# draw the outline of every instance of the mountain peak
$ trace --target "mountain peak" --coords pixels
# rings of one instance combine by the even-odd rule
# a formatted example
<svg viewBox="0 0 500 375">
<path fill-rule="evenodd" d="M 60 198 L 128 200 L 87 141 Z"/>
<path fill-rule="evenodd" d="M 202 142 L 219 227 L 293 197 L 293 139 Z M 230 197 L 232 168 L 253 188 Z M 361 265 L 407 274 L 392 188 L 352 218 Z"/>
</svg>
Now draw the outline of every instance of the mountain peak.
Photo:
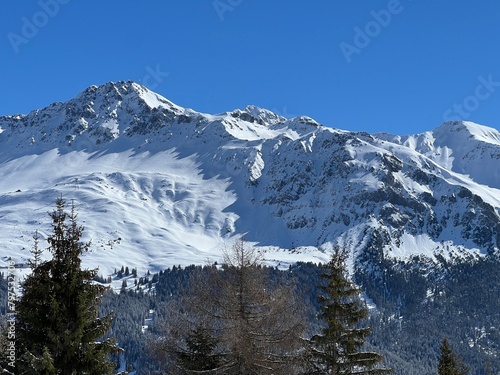
<svg viewBox="0 0 500 375">
<path fill-rule="evenodd" d="M 93 101 L 97 98 L 113 99 L 118 102 L 127 101 L 135 101 L 140 100 L 147 104 L 151 109 L 161 107 L 180 113 L 185 109 L 176 105 L 167 99 L 160 95 L 139 84 L 132 81 L 119 81 L 117 82 L 108 82 L 100 86 L 93 85 L 86 89 L 75 98 L 74 101 L 82 101 L 84 102 Z"/>
<path fill-rule="evenodd" d="M 267 126 L 272 125 L 283 122 L 287 120 L 286 118 L 276 114 L 270 110 L 264 109 L 254 105 L 248 105 L 243 109 L 237 109 L 229 113 L 230 116 L 234 118 L 238 118 L 244 121 L 261 125 L 265 125 Z"/>
<path fill-rule="evenodd" d="M 428 244 L 422 251 L 430 257 L 437 251 L 446 251 L 446 246 L 489 251 L 498 248 L 500 226 L 498 189 L 500 185 L 498 131 L 468 122 L 447 123 L 432 132 L 392 139 L 325 128 L 308 116 L 287 118 L 254 105 L 215 115 L 200 113 L 180 107 L 143 86 L 131 81 L 120 81 L 91 86 L 69 101 L 48 106 L 25 115 L 0 117 L 0 195 L 5 207 L 0 213 L 15 242 L 8 252 L 23 248 L 18 227 L 28 231 L 30 217 L 41 223 L 44 209 L 33 215 L 32 208 L 46 207 L 54 197 L 63 193 L 84 201 L 90 231 L 97 238 L 124 239 L 119 251 L 147 267 L 150 262 L 163 266 L 203 259 L 226 239 L 246 233 L 246 240 L 281 249 L 311 247 L 307 260 L 323 256 L 322 245 L 343 241 L 359 252 L 369 244 L 370 236 L 383 238 L 380 249 L 398 256 L 419 254 L 420 250 L 411 237 Z M 98 264 L 109 256 L 103 251 L 88 255 Z M 106 260 L 108 270 L 116 266 L 114 258 Z M 144 261 L 137 256 L 138 248 L 146 254 Z M 16 208 L 27 203 L 21 215 Z M 298 258 L 290 252 L 287 259 Z"/>
<path fill-rule="evenodd" d="M 188 122 L 196 118 L 199 114 L 176 105 L 167 99 L 143 86 L 131 81 L 120 81 L 90 86 L 74 98 L 66 102 L 54 103 L 42 109 L 32 111 L 27 115 L 0 117 L 0 137 L 7 138 L 12 142 L 11 136 L 16 135 L 17 143 L 12 144 L 13 152 L 21 154 L 23 149 L 36 147 L 40 152 L 55 147 L 59 147 L 71 149 L 93 149 L 100 144 L 107 144 L 125 134 L 129 136 L 136 134 L 143 135 L 157 131 L 167 124 L 177 121 Z"/>
<path fill-rule="evenodd" d="M 466 138 L 498 145 L 500 145 L 500 133 L 496 129 L 483 125 L 468 121 L 450 121 L 446 122 L 436 129 L 435 128 L 434 133 L 439 135 L 444 136 L 444 134 L 461 133 L 461 136 Z"/>
</svg>

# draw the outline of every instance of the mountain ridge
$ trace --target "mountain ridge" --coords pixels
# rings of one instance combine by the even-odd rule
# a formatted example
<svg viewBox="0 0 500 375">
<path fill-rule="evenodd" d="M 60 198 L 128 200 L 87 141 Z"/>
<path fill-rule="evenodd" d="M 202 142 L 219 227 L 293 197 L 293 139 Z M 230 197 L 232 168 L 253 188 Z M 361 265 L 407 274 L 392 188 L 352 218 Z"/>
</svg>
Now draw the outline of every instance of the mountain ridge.
<svg viewBox="0 0 500 375">
<path fill-rule="evenodd" d="M 220 249 L 240 236 L 264 249 L 269 263 L 285 265 L 301 260 L 322 261 L 328 258 L 328 249 L 337 244 L 348 246 L 353 252 L 351 268 L 375 235 L 384 238 L 380 249 L 386 256 L 401 259 L 423 256 L 432 264 L 437 257 L 467 259 L 498 251 L 500 240 L 500 177 L 497 166 L 500 155 L 500 133 L 494 129 L 468 122 L 449 122 L 429 132 L 404 136 L 345 131 L 326 127 L 306 116 L 289 119 L 255 106 L 212 115 L 184 108 L 136 83 L 121 81 L 88 88 L 71 100 L 53 104 L 26 115 L 0 116 L 0 216 L 9 227 L 2 252 L 22 263 L 29 257 L 30 233 L 37 229 L 45 236 L 47 224 L 44 214 L 57 196 L 75 199 L 90 238 L 94 239 L 95 249 L 85 257 L 86 264 L 100 267 L 103 274 L 109 274 L 125 260 L 144 271 L 220 259 Z"/>
</svg>

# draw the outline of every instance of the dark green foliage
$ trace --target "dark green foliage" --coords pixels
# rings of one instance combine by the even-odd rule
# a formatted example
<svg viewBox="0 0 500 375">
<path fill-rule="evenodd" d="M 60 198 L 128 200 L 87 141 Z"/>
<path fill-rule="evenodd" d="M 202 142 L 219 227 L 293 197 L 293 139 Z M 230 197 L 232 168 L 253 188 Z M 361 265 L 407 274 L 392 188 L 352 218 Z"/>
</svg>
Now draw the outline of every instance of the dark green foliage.
<svg viewBox="0 0 500 375">
<path fill-rule="evenodd" d="M 471 375 L 496 375 L 500 365 L 498 358 L 500 338 L 500 331 L 494 327 L 500 327 L 500 300 L 493 297 L 500 295 L 500 259 L 490 256 L 473 264 L 447 263 L 443 261 L 438 268 L 442 272 L 440 277 L 421 266 L 418 259 L 414 259 L 413 265 L 384 259 L 366 263 L 363 274 L 359 268 L 355 270 L 356 281 L 375 303 L 378 308 L 371 310 L 367 321 L 372 330 L 365 343 L 365 349 L 383 354 L 385 362 L 394 369 L 396 375 L 428 375 L 437 373 L 439 346 L 438 338 L 445 336 L 471 369 Z M 134 363 L 138 375 L 160 374 L 163 367 L 151 358 L 147 345 L 153 335 L 160 334 L 154 321 L 146 334 L 141 333 L 141 327 L 149 309 L 155 309 L 155 321 L 164 320 L 163 311 L 175 301 L 194 273 L 205 267 L 190 266 L 184 268 L 174 267 L 159 273 L 154 295 L 128 291 L 122 294 L 106 293 L 101 306 L 101 314 L 105 315 L 111 311 L 115 311 L 111 333 L 125 350 L 126 363 Z M 267 268 L 269 279 L 273 284 L 293 276 L 296 292 L 312 310 L 308 315 L 305 337 L 311 337 L 323 328 L 315 317 L 319 309 L 317 285 L 321 283 L 322 268 L 312 263 L 298 263 L 283 271 L 273 268 Z M 415 295 L 416 301 L 411 301 L 405 298 L 405 292 Z M 477 331 L 478 323 L 486 329 L 485 334 Z M 372 275 L 365 270 L 373 270 Z M 426 295 L 428 290 L 432 295 Z"/>
<path fill-rule="evenodd" d="M 453 352 L 451 348 L 447 339 L 446 338 L 442 340 L 440 348 L 440 354 L 438 366 L 438 375 L 467 375 L 468 369 L 464 366 L 462 362 Z"/>
<path fill-rule="evenodd" d="M 187 350 L 178 353 L 180 365 L 189 372 L 195 373 L 198 371 L 204 371 L 217 369 L 222 363 L 222 356 L 216 354 L 215 350 L 219 342 L 219 340 L 211 335 L 209 331 L 201 327 L 197 327 L 189 333 L 186 338 Z"/>
<path fill-rule="evenodd" d="M 1 273 L 0 274 L 0 302 L 1 300 L 0 307 L 0 316 L 2 316 L 6 314 L 7 310 L 7 303 L 3 302 L 8 300 L 8 285 L 6 277 L 5 277 L 3 272 Z"/>
<path fill-rule="evenodd" d="M 365 263 L 361 269 L 359 262 L 355 264 L 355 281 L 377 307 L 371 310 L 366 325 L 372 328 L 371 334 L 367 336 L 364 349 L 382 354 L 387 365 L 394 368 L 396 375 L 428 375 L 437 373 L 439 346 L 439 338 L 446 336 L 453 347 L 471 369 L 471 375 L 496 375 L 500 366 L 500 314 L 500 281 L 500 258 L 489 256 L 471 263 L 441 260 L 434 272 L 425 267 L 425 260 L 415 259 L 405 262 L 383 257 L 382 253 L 373 252 L 378 256 L 367 256 L 357 260 Z M 163 368 L 151 358 L 147 345 L 153 335 L 161 334 L 153 321 L 145 335 L 140 331 L 149 309 L 155 309 L 155 321 L 160 321 L 167 317 L 162 314 L 178 297 L 194 273 L 205 267 L 193 266 L 182 268 L 177 266 L 159 273 L 155 293 L 151 295 L 128 291 L 122 294 L 106 293 L 100 308 L 103 316 L 115 310 L 113 326 L 110 334 L 115 337 L 125 352 L 127 363 L 133 363 L 139 374 L 160 374 L 159 367 Z M 317 285 L 321 284 L 321 267 L 311 263 L 298 263 L 283 271 L 273 268 L 267 268 L 270 282 L 278 283 L 293 276 L 296 292 L 311 309 L 306 321 L 307 325 L 304 337 L 310 337 L 320 332 L 322 326 L 316 318 L 319 309 Z M 413 295 L 412 300 L 406 295 Z"/>
<path fill-rule="evenodd" d="M 319 298 L 321 309 L 319 317 L 325 324 L 320 334 L 313 336 L 311 340 L 310 357 L 311 374 L 384 374 L 391 373 L 391 370 L 376 367 L 382 359 L 382 355 L 372 352 L 363 352 L 362 348 L 366 338 L 370 332 L 370 328 L 359 328 L 359 324 L 369 315 L 367 309 L 362 303 L 359 297 L 360 292 L 346 276 L 345 263 L 347 256 L 347 252 L 337 248 L 333 254 L 330 261 L 324 266 L 324 274 L 325 284 L 320 287 L 321 292 Z"/>
<path fill-rule="evenodd" d="M 370 324 L 373 328 L 370 340 L 380 351 L 395 370 L 397 375 L 425 375 L 436 373 L 439 349 L 439 343 L 436 338 L 445 337 L 461 356 L 474 375 L 484 375 L 487 362 L 494 370 L 500 368 L 500 316 L 498 312 L 500 308 L 500 259 L 494 255 L 488 255 L 472 261 L 459 258 L 448 260 L 438 256 L 438 263 L 430 267 L 429 260 L 422 257 L 414 257 L 410 260 L 400 261 L 375 251 L 371 254 L 364 254 L 358 259 L 355 270 L 355 280 L 377 306 L 377 313 L 370 317 Z"/>
<path fill-rule="evenodd" d="M 154 308 L 154 303 L 152 297 L 141 293 L 137 293 L 129 291 L 119 294 L 109 291 L 103 297 L 100 309 L 100 314 L 105 315 L 113 313 L 113 323 L 108 334 L 116 339 L 119 346 L 123 349 L 127 366 L 131 364 L 143 371 L 149 367 L 150 358 L 148 354 L 147 346 L 148 334 L 142 332 L 141 328 L 148 313 L 149 309 Z M 113 359 L 118 362 L 118 355 Z"/>
<path fill-rule="evenodd" d="M 52 259 L 47 261 L 40 261 L 37 240 L 34 251 L 35 259 L 31 262 L 32 272 L 23 284 L 23 294 L 16 306 L 17 312 L 16 337 L 19 348 L 19 357 L 16 362 L 18 373 L 23 374 L 110 374 L 113 366 L 107 360 L 109 354 L 117 350 L 112 340 L 101 340 L 111 326 L 111 315 L 98 318 L 98 307 L 105 288 L 92 282 L 97 274 L 97 270 L 81 269 L 81 255 L 88 250 L 89 243 L 81 243 L 83 228 L 77 225 L 74 205 L 69 214 L 65 212 L 65 202 L 58 198 L 55 211 L 50 214 L 53 232 L 47 239 Z"/>
</svg>

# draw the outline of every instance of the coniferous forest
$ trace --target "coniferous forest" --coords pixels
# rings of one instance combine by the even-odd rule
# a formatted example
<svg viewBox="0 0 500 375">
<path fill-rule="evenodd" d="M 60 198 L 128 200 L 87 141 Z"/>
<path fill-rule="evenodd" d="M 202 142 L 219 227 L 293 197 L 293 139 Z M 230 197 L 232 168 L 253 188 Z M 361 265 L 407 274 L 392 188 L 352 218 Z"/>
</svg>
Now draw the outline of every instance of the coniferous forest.
<svg viewBox="0 0 500 375">
<path fill-rule="evenodd" d="M 75 207 L 66 208 L 64 200 L 58 200 L 54 211 L 50 214 L 53 230 L 47 245 L 52 260 L 42 261 L 40 255 L 45 247 L 37 241 L 30 264 L 32 271 L 23 284 L 23 292 L 16 303 L 16 348 L 14 369 L 6 349 L 10 343 L 6 318 L 2 323 L 0 367 L 7 374 L 100 374 L 111 373 L 160 374 L 394 374 L 417 375 L 498 374 L 500 363 L 496 343 L 500 342 L 499 261 L 491 255 L 479 261 L 458 263 L 442 260 L 439 268 L 430 269 L 417 259 L 411 263 L 401 263 L 385 258 L 376 243 L 354 265 L 354 274 L 349 277 L 346 270 L 347 252 L 343 249 L 335 249 L 328 264 L 297 263 L 285 269 L 264 266 L 264 255 L 240 242 L 225 252 L 222 264 L 173 268 L 138 278 L 133 264 L 120 266 L 112 278 L 114 282 L 123 280 L 120 294 L 107 288 L 111 280 L 98 275 L 98 270 L 82 269 L 80 257 L 90 246 L 80 240 L 84 228 L 78 225 Z M 0 281 L 0 298 L 7 301 L 7 278 L 2 274 Z M 2 304 L 0 314 L 5 317 L 8 309 Z"/>
</svg>

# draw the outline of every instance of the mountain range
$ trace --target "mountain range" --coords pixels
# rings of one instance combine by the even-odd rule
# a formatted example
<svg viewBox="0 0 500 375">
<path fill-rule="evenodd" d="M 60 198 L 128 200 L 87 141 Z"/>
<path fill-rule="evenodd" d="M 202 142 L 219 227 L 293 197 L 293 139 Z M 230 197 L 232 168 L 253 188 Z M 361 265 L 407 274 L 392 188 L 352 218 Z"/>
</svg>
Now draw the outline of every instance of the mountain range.
<svg viewBox="0 0 500 375">
<path fill-rule="evenodd" d="M 49 212 L 58 196 L 74 202 L 87 239 L 92 241 L 92 249 L 84 258 L 84 265 L 99 268 L 102 275 L 109 275 L 122 265 L 133 266 L 141 273 L 158 271 L 170 266 L 220 260 L 221 250 L 240 237 L 262 250 L 269 264 L 284 266 L 299 261 L 325 261 L 333 245 L 347 246 L 352 252 L 350 268 L 362 267 L 361 257 L 377 238 L 383 256 L 407 263 L 416 258 L 432 267 L 440 258 L 448 261 L 473 260 L 497 252 L 500 242 L 500 134 L 496 129 L 466 121 L 447 122 L 431 131 L 413 135 L 372 134 L 346 131 L 325 126 L 306 116 L 286 118 L 267 110 L 253 106 L 213 115 L 181 107 L 135 82 L 112 82 L 99 86 L 90 86 L 71 101 L 55 103 L 27 114 L 0 116 L 0 219 L 3 227 L 0 248 L 0 267 L 14 259 L 20 268 L 25 265 L 33 245 L 32 235 L 37 229 L 42 239 L 50 233 Z"/>
</svg>

